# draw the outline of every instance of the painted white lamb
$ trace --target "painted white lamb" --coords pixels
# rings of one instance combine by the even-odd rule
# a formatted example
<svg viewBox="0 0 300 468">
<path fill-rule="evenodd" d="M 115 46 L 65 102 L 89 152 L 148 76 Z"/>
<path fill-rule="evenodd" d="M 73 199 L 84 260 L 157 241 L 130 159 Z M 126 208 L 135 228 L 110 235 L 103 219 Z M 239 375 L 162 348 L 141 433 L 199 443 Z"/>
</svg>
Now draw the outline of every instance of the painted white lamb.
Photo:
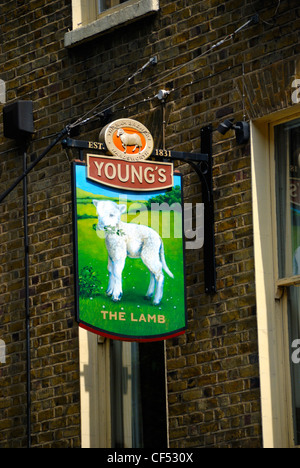
<svg viewBox="0 0 300 468">
<path fill-rule="evenodd" d="M 105 241 L 108 254 L 108 260 L 109 282 L 107 293 L 111 297 L 114 302 L 120 301 L 123 295 L 122 282 L 122 274 L 127 256 L 131 258 L 141 258 L 143 262 L 148 268 L 151 274 L 150 283 L 146 296 L 147 300 L 153 297 L 153 304 L 157 305 L 162 301 L 164 278 L 163 269 L 171 278 L 175 278 L 168 268 L 165 261 L 163 241 L 157 232 L 147 226 L 130 223 L 121 222 L 121 215 L 127 211 L 126 205 L 118 205 L 111 201 L 101 201 L 93 200 L 98 216 L 98 222 L 97 229 L 105 232 Z"/>
<path fill-rule="evenodd" d="M 126 154 L 127 150 L 127 146 L 134 146 L 133 153 L 138 147 L 139 149 L 139 153 L 141 152 L 142 144 L 141 137 L 136 133 L 130 134 L 126 133 L 123 129 L 119 129 L 117 133 L 117 137 L 121 138 L 122 145 L 124 149 L 124 154 Z"/>
</svg>

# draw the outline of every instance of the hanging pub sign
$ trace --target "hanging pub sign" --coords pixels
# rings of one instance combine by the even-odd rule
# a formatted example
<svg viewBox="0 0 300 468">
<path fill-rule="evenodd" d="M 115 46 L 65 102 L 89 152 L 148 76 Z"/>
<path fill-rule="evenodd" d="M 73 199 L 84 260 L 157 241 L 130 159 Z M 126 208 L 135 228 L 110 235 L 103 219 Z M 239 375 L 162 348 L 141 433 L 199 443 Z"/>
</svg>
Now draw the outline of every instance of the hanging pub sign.
<svg viewBox="0 0 300 468">
<path fill-rule="evenodd" d="M 105 155 L 89 151 L 86 155 L 86 162 L 78 162 L 73 165 L 74 221 L 75 243 L 76 289 L 77 319 L 81 327 L 100 335 L 114 339 L 132 341 L 158 341 L 183 334 L 187 327 L 185 291 L 182 177 L 173 171 L 173 163 L 151 161 L 147 158 L 153 153 L 153 140 L 149 131 L 141 123 L 128 119 L 122 119 L 111 123 L 101 132 L 100 137 L 106 148 Z"/>
</svg>

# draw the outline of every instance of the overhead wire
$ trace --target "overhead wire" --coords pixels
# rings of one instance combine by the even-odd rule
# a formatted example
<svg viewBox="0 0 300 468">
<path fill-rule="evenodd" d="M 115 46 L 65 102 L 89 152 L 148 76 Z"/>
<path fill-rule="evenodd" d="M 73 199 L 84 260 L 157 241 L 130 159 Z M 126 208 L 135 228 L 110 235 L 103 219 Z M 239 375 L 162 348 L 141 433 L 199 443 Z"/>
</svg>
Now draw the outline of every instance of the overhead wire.
<svg viewBox="0 0 300 468">
<path fill-rule="evenodd" d="M 52 148 L 58 141 L 62 139 L 65 134 L 70 134 L 71 130 L 96 118 L 108 111 L 112 108 L 121 104 L 141 93 L 145 92 L 149 88 L 161 83 L 165 83 L 167 79 L 189 65 L 215 51 L 219 47 L 232 39 L 241 31 L 252 24 L 257 24 L 259 21 L 259 16 L 255 10 L 256 14 L 244 24 L 209 48 L 189 61 L 173 69 L 141 89 L 112 104 L 108 107 L 96 112 L 97 109 L 101 106 L 115 94 L 123 88 L 136 76 L 144 71 L 144 70 L 150 63 L 154 63 L 152 57 L 144 66 L 139 69 L 121 85 L 113 91 L 89 111 L 72 123 L 68 124 L 61 132 L 56 134 L 55 142 L 54 140 L 43 153 L 43 154 L 34 161 L 25 173 L 17 179 L 15 183 L 4 193 L 0 197 L 0 204 L 6 197 L 18 184 Z M 279 0 L 275 13 L 272 18 L 274 18 L 277 14 L 282 1 Z M 198 82 L 206 78 L 200 78 L 199 80 L 193 81 L 187 85 L 190 85 Z M 146 102 L 151 100 L 154 98 L 150 97 L 139 102 Z M 51 138 L 49 137 L 42 137 L 41 139 Z M 262 21 L 266 23 L 263 19 Z M 227 68 L 231 69 L 232 67 Z"/>
<path fill-rule="evenodd" d="M 278 3 L 275 11 L 271 18 L 268 20 L 264 20 L 260 14 L 260 18 L 262 22 L 262 23 L 266 24 L 270 26 L 274 26 L 276 16 L 277 16 L 281 4 L 281 0 L 278 0 Z M 257 10 L 256 9 L 252 3 L 251 2 L 251 7 L 254 13 L 258 14 Z M 273 20 L 272 22 L 270 21 Z"/>
<path fill-rule="evenodd" d="M 173 75 L 177 73 L 184 68 L 189 66 L 196 61 L 213 52 L 219 47 L 234 38 L 236 34 L 252 24 L 258 24 L 258 15 L 255 15 L 249 20 L 244 24 L 238 28 L 232 33 L 227 35 L 226 37 L 214 44 L 209 48 L 189 61 L 168 72 L 164 75 L 153 81 L 149 84 L 135 92 L 126 97 L 121 99 L 113 104 L 113 107 L 117 106 L 143 92 L 147 90 L 147 89 L 167 80 Z M 127 84 L 139 71 L 132 75 L 132 77 L 128 79 L 121 85 L 115 90 L 107 96 L 99 103 L 95 106 L 82 117 L 78 119 L 73 123 L 69 125 L 70 130 L 71 129 L 84 124 L 99 116 L 100 114 L 110 110 L 112 106 L 110 106 L 97 112 L 95 112 L 99 107 Z M 92 112 L 96 113 L 92 116 L 88 117 Z M 139 70 L 143 72 L 143 67 Z"/>
<path fill-rule="evenodd" d="M 150 58 L 147 63 L 140 68 L 128 78 L 117 88 L 108 95 L 99 103 L 74 122 L 67 126 L 69 132 L 74 128 L 75 128 L 97 118 L 102 114 L 118 106 L 139 94 L 143 93 L 149 88 L 161 83 L 166 83 L 166 80 L 184 68 L 187 67 L 196 61 L 213 52 L 219 47 L 234 38 L 236 34 L 252 24 L 257 24 L 259 18 L 257 14 L 233 32 L 206 50 L 189 61 L 168 72 L 156 80 L 153 81 L 144 87 L 117 101 L 111 105 L 96 112 L 97 109 L 101 106 L 115 94 L 122 89 L 135 77 L 141 73 L 152 63 L 156 63 L 157 58 L 155 57 Z M 197 83 L 200 82 L 208 77 L 216 76 L 216 75 L 240 66 L 240 64 L 229 67 L 226 69 L 192 81 L 180 87 L 171 90 L 172 92 Z M 153 100 L 156 96 L 146 98 L 128 106 L 124 106 L 116 110 L 117 111 L 123 110 L 133 106 Z M 55 134 L 38 138 L 36 140 L 48 139 L 59 134 L 55 132 Z M 280 7 L 281 0 L 279 0 L 275 15 Z M 0 153 L 3 154 L 6 152 Z"/>
<path fill-rule="evenodd" d="M 145 64 L 139 69 L 135 72 L 121 85 L 113 91 L 107 96 L 99 103 L 86 113 L 85 112 L 84 116 L 78 119 L 74 123 L 70 125 L 70 128 L 74 128 L 79 125 L 83 124 L 88 119 L 88 115 L 94 112 L 101 105 L 124 87 L 129 82 L 135 77 L 141 73 L 151 64 L 156 64 L 157 62 L 157 58 L 155 57 L 151 57 L 146 64 Z"/>
</svg>

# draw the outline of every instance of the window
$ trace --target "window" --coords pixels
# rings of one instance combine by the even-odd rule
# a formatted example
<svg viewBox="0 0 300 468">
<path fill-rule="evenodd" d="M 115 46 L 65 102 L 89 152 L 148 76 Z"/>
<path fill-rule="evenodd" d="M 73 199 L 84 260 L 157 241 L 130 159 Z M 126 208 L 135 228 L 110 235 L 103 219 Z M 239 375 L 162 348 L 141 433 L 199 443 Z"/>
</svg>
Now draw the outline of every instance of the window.
<svg viewBox="0 0 300 468">
<path fill-rule="evenodd" d="M 164 343 L 130 343 L 115 341 L 111 341 L 111 372 L 112 448 L 167 448 L 167 427 L 166 404 L 165 372 L 164 359 Z"/>
<path fill-rule="evenodd" d="M 72 0 L 73 30 L 65 34 L 65 47 L 71 47 L 82 43 L 111 31 L 121 26 L 132 22 L 159 11 L 159 0 Z"/>
<path fill-rule="evenodd" d="M 279 278 L 282 279 L 300 275 L 300 169 L 300 119 L 288 123 L 275 126 L 274 130 L 275 144 L 276 186 L 277 229 L 278 239 L 278 250 Z"/>
<path fill-rule="evenodd" d="M 165 351 L 165 342 L 143 343 L 134 343 L 103 339 L 80 328 L 81 417 L 82 439 L 82 448 L 145 448 L 166 449 L 168 444 Z"/>
<path fill-rule="evenodd" d="M 291 350 L 295 341 L 300 339 L 300 119 L 274 126 L 275 150 L 275 162 L 276 172 L 275 176 L 276 186 L 276 204 L 278 259 L 278 279 L 277 286 L 286 288 L 289 337 L 289 349 Z M 295 445 L 300 445 L 300 364 L 291 360 L 291 379 L 294 437 Z"/>
<path fill-rule="evenodd" d="M 117 7 L 122 4 L 128 2 L 128 0 L 80 0 L 79 4 L 77 7 L 77 14 L 75 8 L 73 12 L 74 20 L 77 16 L 77 23 L 73 23 L 73 29 L 80 27 L 85 26 L 101 17 L 101 14 L 112 8 Z"/>
<path fill-rule="evenodd" d="M 300 287 L 289 287 L 288 296 L 289 329 L 289 342 L 291 351 L 298 346 L 298 350 L 293 358 L 293 354 L 292 352 L 291 367 L 292 393 L 293 423 L 293 433 L 295 446 L 296 445 L 300 446 L 300 384 L 299 386 L 300 378 L 300 369 L 299 348 L 300 326 Z"/>
<path fill-rule="evenodd" d="M 300 163 L 299 159 L 300 149 L 300 106 L 293 106 L 293 108 L 268 116 L 252 123 L 251 139 L 253 213 L 255 261 L 257 312 L 262 420 L 263 428 L 263 440 L 265 448 L 288 448 L 300 445 L 300 389 L 299 385 L 300 371 L 300 274 L 299 266 L 300 238 Z"/>
</svg>

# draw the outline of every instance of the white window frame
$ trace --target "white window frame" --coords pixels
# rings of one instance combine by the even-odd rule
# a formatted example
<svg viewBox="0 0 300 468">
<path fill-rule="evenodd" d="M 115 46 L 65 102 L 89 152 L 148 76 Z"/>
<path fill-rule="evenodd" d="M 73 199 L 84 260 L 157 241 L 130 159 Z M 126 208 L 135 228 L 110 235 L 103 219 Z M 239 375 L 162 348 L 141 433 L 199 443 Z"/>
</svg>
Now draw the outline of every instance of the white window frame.
<svg viewBox="0 0 300 468">
<path fill-rule="evenodd" d="M 103 0 L 95 0 L 97 4 L 97 10 L 98 8 L 97 15 L 98 15 L 104 12 L 105 10 L 102 11 L 101 8 L 101 1 Z M 111 0 L 112 5 L 111 8 L 117 6 L 121 4 L 120 0 Z"/>
<path fill-rule="evenodd" d="M 98 1 L 93 0 L 72 0 L 72 24 L 73 30 L 66 33 L 64 39 L 65 47 L 72 47 L 85 42 L 114 29 L 142 18 L 159 10 L 159 0 L 129 0 L 124 3 L 118 5 L 98 14 Z"/>
<path fill-rule="evenodd" d="M 80 384 L 81 427 L 81 446 L 83 449 L 90 448 L 111 448 L 111 414 L 110 410 L 111 406 L 110 379 L 110 345 L 109 341 L 102 338 L 79 327 Z"/>
<path fill-rule="evenodd" d="M 251 142 L 253 214 L 256 287 L 258 334 L 262 413 L 263 441 L 265 448 L 289 448 L 294 447 L 294 434 L 292 400 L 292 390 L 290 366 L 291 352 L 289 348 L 288 325 L 288 313 L 287 288 L 299 282 L 299 277 L 293 277 L 282 280 L 278 280 L 277 235 L 275 185 L 274 126 L 300 117 L 300 105 L 288 110 L 269 116 L 251 123 Z"/>
<path fill-rule="evenodd" d="M 112 380 L 111 367 L 112 354 L 111 353 L 111 341 L 107 339 L 85 330 L 79 326 L 79 350 L 80 372 L 80 397 L 81 419 L 81 446 L 83 449 L 92 448 L 112 448 L 113 444 L 112 435 L 113 422 L 112 421 L 111 406 L 116 403 L 111 391 Z M 122 395 L 124 408 L 123 418 L 124 430 L 124 443 L 126 448 L 132 448 L 132 429 L 131 425 L 132 417 L 132 390 L 129 378 L 128 383 L 127 392 Z M 164 347 L 163 356 L 165 368 L 165 399 L 167 434 L 167 444 L 169 448 L 169 426 L 167 380 L 167 359 L 166 342 L 164 342 Z M 130 342 L 123 342 L 122 368 L 128 368 L 128 374 L 132 375 Z"/>
</svg>

